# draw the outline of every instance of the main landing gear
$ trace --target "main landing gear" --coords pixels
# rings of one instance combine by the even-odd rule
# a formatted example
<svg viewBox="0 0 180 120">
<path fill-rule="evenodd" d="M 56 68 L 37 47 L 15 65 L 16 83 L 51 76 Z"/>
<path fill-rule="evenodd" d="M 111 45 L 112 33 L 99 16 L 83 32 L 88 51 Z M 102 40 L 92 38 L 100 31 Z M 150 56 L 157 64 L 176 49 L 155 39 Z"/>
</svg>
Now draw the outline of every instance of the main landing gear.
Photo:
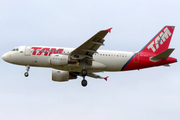
<svg viewBox="0 0 180 120">
<path fill-rule="evenodd" d="M 85 76 L 87 75 L 87 70 L 85 69 L 84 68 L 81 72 L 82 77 L 83 75 L 83 80 L 81 81 L 81 85 L 84 87 L 88 86 L 87 85 L 87 80 L 85 80 Z"/>
<path fill-rule="evenodd" d="M 84 87 L 88 86 L 87 85 L 87 80 L 86 80 L 83 78 L 82 82 L 81 80 L 81 85 Z"/>
<path fill-rule="evenodd" d="M 24 76 L 27 77 L 29 76 L 29 72 L 28 74 L 30 67 L 28 64 L 26 70 L 28 71 L 24 73 Z"/>
</svg>

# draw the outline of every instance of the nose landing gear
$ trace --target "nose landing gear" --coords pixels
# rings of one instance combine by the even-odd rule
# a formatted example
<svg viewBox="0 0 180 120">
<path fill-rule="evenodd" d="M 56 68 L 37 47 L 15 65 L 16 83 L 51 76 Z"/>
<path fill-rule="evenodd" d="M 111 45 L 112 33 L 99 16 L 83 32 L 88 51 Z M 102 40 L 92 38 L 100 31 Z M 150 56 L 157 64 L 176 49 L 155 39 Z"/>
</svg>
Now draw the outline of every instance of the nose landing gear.
<svg viewBox="0 0 180 120">
<path fill-rule="evenodd" d="M 29 72 L 28 74 L 30 67 L 28 64 L 26 70 L 28 71 L 24 73 L 24 76 L 27 77 L 29 76 Z"/>
</svg>

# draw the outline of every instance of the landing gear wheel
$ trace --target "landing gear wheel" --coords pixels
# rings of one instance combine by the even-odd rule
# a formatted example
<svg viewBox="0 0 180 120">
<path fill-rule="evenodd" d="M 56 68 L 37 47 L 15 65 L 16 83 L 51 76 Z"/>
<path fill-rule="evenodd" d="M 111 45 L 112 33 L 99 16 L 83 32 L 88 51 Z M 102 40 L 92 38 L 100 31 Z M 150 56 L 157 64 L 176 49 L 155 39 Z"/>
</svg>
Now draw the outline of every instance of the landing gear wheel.
<svg viewBox="0 0 180 120">
<path fill-rule="evenodd" d="M 26 67 L 27 72 L 24 73 L 24 76 L 27 77 L 29 76 L 28 70 L 29 72 L 30 66 L 28 64 Z"/>
<path fill-rule="evenodd" d="M 86 80 L 82 80 L 81 83 L 83 87 L 86 87 L 87 85 L 87 81 Z"/>
<path fill-rule="evenodd" d="M 28 77 L 29 75 L 28 71 L 27 73 L 26 71 L 24 74 L 25 77 Z"/>
<path fill-rule="evenodd" d="M 85 69 L 84 68 L 81 72 L 82 76 L 86 76 L 87 74 L 87 70 Z"/>
</svg>

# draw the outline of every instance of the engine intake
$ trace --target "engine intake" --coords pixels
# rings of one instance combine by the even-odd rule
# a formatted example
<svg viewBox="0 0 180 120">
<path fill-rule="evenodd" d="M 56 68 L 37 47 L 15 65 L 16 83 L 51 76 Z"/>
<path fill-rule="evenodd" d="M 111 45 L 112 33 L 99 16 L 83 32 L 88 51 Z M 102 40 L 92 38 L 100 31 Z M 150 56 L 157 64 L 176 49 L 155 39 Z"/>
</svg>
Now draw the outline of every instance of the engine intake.
<svg viewBox="0 0 180 120">
<path fill-rule="evenodd" d="M 68 72 L 69 71 L 56 70 L 52 70 L 52 80 L 55 81 L 61 82 L 66 81 L 68 81 L 70 79 L 75 79 L 78 77 L 75 75 L 73 75 Z"/>
</svg>

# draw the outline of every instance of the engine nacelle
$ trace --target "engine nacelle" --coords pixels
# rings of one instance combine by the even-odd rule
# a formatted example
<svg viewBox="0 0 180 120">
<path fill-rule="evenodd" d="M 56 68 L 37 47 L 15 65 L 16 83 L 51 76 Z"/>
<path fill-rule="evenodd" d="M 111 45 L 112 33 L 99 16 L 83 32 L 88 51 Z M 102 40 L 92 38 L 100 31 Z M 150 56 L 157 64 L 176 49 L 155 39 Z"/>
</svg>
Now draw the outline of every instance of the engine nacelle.
<svg viewBox="0 0 180 120">
<path fill-rule="evenodd" d="M 55 81 L 61 82 L 66 81 L 68 81 L 70 79 L 75 79 L 78 77 L 76 75 L 72 75 L 67 71 L 56 70 L 52 70 L 52 80 Z"/>
<path fill-rule="evenodd" d="M 69 60 L 69 56 L 68 55 L 56 54 L 51 54 L 49 62 L 49 64 L 54 65 L 67 65 Z"/>
</svg>

